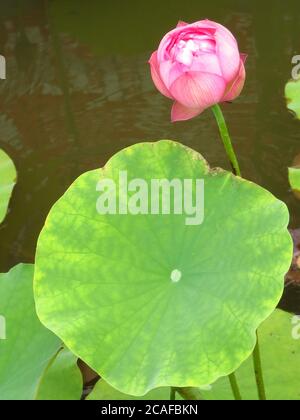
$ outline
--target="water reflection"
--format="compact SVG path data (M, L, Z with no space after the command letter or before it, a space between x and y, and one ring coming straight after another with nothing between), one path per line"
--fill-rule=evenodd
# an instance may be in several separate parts
M247 84L242 96L236 103L225 106L225 111L240 160L244 176L268 188L288 204L292 212L292 225L300 224L300 206L289 190L286 169L293 157L300 152L300 126L286 110L283 94L284 85L291 73L291 57L300 51L300 9L294 1L273 1L271 8L261 1L220 1L202 6L198 1L146 2L113 0L109 2L90 0L88 6L83 1L4 1L0 20L0 53L7 58L7 81L0 81L0 146L10 154L18 169L19 181L14 191L9 214L0 228L0 271L6 270L17 262L33 260L37 237L50 208L75 178L84 171L102 166L112 154L124 147L139 141L166 138L176 139L200 151L212 164L229 168L220 143L216 126L209 111L196 120L172 125L170 121L170 102L156 92L150 79L147 61L151 50L155 49L162 34L173 26L178 19L191 20L208 17L226 24L238 37L242 51L248 51Z

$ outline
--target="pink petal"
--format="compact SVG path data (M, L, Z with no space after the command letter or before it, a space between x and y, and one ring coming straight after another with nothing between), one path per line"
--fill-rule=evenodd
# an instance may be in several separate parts
M208 54L202 54L197 57L198 58L194 60L192 65L189 70L192 71L202 72L209 73L218 74L216 75L222 76L222 72L221 70L219 61L217 56L214 54L206 53Z
M157 52L154 52L151 56L149 62L151 70L151 73L152 79L157 89L165 96L169 98L173 99L169 91L163 82L160 76L159 68L157 58Z
M205 109L188 108L176 101L173 105L171 112L171 120L172 122L189 120L195 117L201 113Z
M232 84L227 92L226 92L222 101L232 101L237 98L240 94L244 86L245 82L246 75L244 63L242 58L241 57L240 65L240 69L237 77Z
M189 24L183 21L179 21L176 27L176 28L181 27L188 25Z
M175 80L170 89L172 96L183 105L189 108L205 109L215 104L220 102L224 95L226 84L222 77L214 74L201 72L187 72Z
M201 27L206 28L216 28L215 38L217 42L217 56L218 56L222 72L224 78L228 83L235 79L239 69L241 58L244 64L248 56L245 54L240 54L239 51L237 41L231 32L224 26L216 22L211 21L207 19L196 23Z
M217 44L217 52L224 79L228 82L232 80L236 75L239 69L240 56L239 55L238 47L233 47L228 44L219 41Z
M217 55L219 59L220 64L223 76L227 82L232 81L236 76L239 70L240 60L240 56L238 47L236 39L233 35L227 28L222 25L212 21L206 20L198 22L204 27L207 26L207 27L216 28L215 36L217 48Z
M162 61L159 66L159 74L161 75L161 79L167 89L170 90L170 86L173 84L176 79L182 75L183 71L182 68L184 67L179 63L168 60L166 61Z
M207 20L204 20L198 21L189 25L199 30L201 30L201 33L206 32L207 34L214 35L217 29L217 25L215 22Z

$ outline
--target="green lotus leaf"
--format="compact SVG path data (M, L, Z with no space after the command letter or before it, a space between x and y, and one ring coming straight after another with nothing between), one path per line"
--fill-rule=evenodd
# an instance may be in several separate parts
M58 335L74 353L100 374L103 379L119 391L131 395L143 395L153 388L166 386L183 387L207 385L237 369L253 350L256 339L255 331L274 309L282 294L284 275L288 269L292 258L292 243L287 228L289 216L286 206L263 188L220 169L211 170L201 155L177 142L161 141L154 143L141 143L117 153L102 170L94 170L79 177L51 211L38 241L34 289L38 315L44 324ZM128 180L143 179L149 186L152 180L204 180L204 223L190 225L186 214L131 214L103 214L99 214L99 181L109 179L118 184L120 171L127 171ZM128 202L137 201L137 192L130 192ZM165 203L167 194L160 192L160 204ZM124 203L125 193L120 189L119 203ZM197 195L197 206L203 205L203 199ZM192 189L195 204L196 188Z
M4 220L11 195L12 191L14 187L17 175L16 169L14 164L8 155L4 151L0 149L0 224Z
M300 168L294 167L289 167L288 170L289 183L290 183L292 189L295 190L300 191Z
M5 274L0 274L0 400L25 400L34 399L38 385L43 375L44 371L61 346L61 341L40 323L36 315L32 289L33 273L34 270L32 265L20 264Z
M285 95L287 102L288 109L289 109L295 113L298 119L300 119L300 79L298 80L292 80L287 83L285 89Z
M260 346L262 363L267 399L272 400L300 400L300 395L299 385L300 367L300 318L289 314L277 309L262 325L259 330ZM252 358L250 358L237 370L236 375L243 399L253 400L258 399L257 395ZM209 392L203 392L204 399L221 400L227 400L234 399L227 378L222 378L212 385Z
M80 400L82 395L83 383L82 375L77 365L77 357L71 353L68 349L62 349L53 361L48 367L44 373L43 377L40 382L36 397L37 400Z

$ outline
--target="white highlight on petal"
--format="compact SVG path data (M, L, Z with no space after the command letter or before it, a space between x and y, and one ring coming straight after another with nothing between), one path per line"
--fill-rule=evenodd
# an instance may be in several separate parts
M177 62L178 62L187 66L189 66L192 64L193 60L193 52L188 48L181 48L178 52L176 58Z
M181 280L182 274L180 270L176 269L174 269L171 273L171 277L170 275L171 280L173 283L177 283Z

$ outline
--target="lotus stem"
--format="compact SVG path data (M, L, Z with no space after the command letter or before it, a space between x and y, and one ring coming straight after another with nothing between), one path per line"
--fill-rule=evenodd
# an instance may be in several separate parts
M232 374L228 376L230 383L231 387L235 400L242 400L242 398L239 387L237 381L235 373L232 373Z
M233 173L238 176L241 176L241 173L238 161L232 144L227 126L223 113L219 105L213 105L212 110L216 119L225 150L231 164Z
M266 395L263 376L261 359L260 352L259 342L258 337L258 333L256 332L257 341L256 344L253 354L253 362L256 381L259 400L266 400Z

